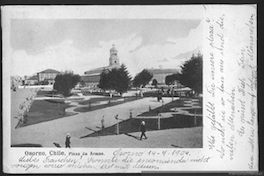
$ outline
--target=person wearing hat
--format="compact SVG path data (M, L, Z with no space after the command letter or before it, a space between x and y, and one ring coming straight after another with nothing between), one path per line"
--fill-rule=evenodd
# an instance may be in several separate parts
M66 148L71 148L70 145L70 139L71 137L69 133L67 133L66 140L65 142Z
M145 138L146 139L147 139L146 134L145 135L146 129L145 123L143 120L140 126L141 135L140 140L142 140L143 135Z

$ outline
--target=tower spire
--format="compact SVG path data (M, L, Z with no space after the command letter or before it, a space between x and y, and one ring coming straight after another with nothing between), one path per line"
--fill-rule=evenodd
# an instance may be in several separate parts
M118 52L115 47L115 44L112 44L112 49L111 47L110 51L109 66L119 66L119 59L117 54Z

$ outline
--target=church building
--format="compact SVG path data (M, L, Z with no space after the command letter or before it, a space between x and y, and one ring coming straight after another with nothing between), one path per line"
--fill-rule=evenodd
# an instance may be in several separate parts
M119 57L118 58L118 53L117 49L116 49L114 44L113 44L111 49L110 50L109 66L101 67L97 68L84 72L84 75L81 76L81 81L84 81L87 86L90 87L95 87L99 84L100 78L100 74L101 74L103 70L112 70L114 68L120 68Z

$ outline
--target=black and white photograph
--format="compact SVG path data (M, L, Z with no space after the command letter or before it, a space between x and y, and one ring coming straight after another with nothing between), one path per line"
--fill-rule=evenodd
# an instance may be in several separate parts
M228 171L231 175L245 172L263 175L259 170L257 86L257 4L224 5L197 4L195 5L115 5L73 6L69 5L57 6L4 6L2 10L3 48L3 146L3 164L5 173L133 173L158 172Z
M202 20L198 18L191 19L11 19L10 43L12 48L11 59L11 147L72 147L153 148L202 148L203 131L202 114L202 84L203 52L202 48L203 30Z

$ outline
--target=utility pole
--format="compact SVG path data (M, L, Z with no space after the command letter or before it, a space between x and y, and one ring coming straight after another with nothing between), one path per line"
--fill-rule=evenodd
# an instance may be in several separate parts
M115 117L115 118L117 121L117 132L116 132L118 136L119 132L119 126L118 113Z

